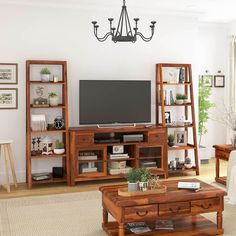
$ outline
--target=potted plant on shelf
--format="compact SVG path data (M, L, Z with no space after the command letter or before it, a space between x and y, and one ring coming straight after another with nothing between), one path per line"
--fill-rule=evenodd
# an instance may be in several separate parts
M64 153L65 152L64 143L59 141L60 140L56 140L54 152L55 154L59 154L59 155Z
M150 170L146 168L141 168L139 169L138 170L138 179L139 181L138 186L138 190L141 191L147 191L148 189L148 181L150 177Z
M199 108L198 130L199 136L199 146L198 144L199 150L199 157L201 161L207 161L210 159L210 155L209 152L206 147L201 144L202 142L202 138L205 133L206 135L208 131L207 127L207 123L210 118L209 115L209 110L214 107L215 107L215 104L210 101L211 91L211 87L205 86L203 79L200 79L199 82L199 95L198 93L199 98L198 102Z
M128 192L134 192L138 190L138 169L133 168L133 169L130 170L127 175L126 178L128 182Z
M45 67L46 68L42 68L40 72L41 76L41 81L44 82L49 82L50 80L50 75L51 73L49 69Z
M191 164L191 159L187 157L185 160L185 164L184 165L186 169L191 169L193 166L192 162Z
M185 94L182 95L183 102L184 104L188 103L188 96Z
M176 104L180 105L184 103L183 99L183 95L181 94L176 94L176 102L175 100Z
M50 106L58 106L59 102L59 95L56 93L53 92L49 93L48 99L49 97L49 102Z
M168 145L169 147L173 147L174 145L174 140L175 138L173 134L169 134L168 137Z

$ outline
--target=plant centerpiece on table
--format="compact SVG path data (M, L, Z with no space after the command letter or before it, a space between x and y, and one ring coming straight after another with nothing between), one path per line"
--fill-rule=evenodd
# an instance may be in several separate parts
M134 192L138 190L138 184L139 178L138 169L132 168L134 169L132 169L127 173L126 178L128 182L128 192Z
M138 179L139 181L138 186L138 190L141 191L147 191L148 189L148 181L150 177L150 170L146 168L140 168L136 171L138 171Z
M174 140L175 138L173 134L169 134L168 137L168 145L169 147L173 147L174 145Z
M60 140L56 140L54 152L56 154L63 154L65 152L64 143L59 141Z
M44 82L49 82L50 80L50 75L51 73L49 69L45 67L46 68L42 68L40 72L41 76L41 81Z
M49 93L49 97L48 95L49 101L49 105L52 106L58 106L59 104L59 95L56 93L53 92Z

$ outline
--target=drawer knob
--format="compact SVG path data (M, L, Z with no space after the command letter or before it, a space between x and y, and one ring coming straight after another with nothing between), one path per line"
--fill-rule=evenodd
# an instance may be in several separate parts
M204 204L198 205L195 206L202 208L203 209L208 209L212 207L212 204L210 202L206 207Z
M170 211L173 213L178 213L181 209L181 207L179 207L175 210L171 208L169 208L169 212Z
M136 214L140 217L145 217L148 213L148 211L144 211L146 212L136 212Z

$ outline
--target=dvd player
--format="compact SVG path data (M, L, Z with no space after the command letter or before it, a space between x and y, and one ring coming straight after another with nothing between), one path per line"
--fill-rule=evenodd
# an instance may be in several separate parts
M144 134L126 134L128 135L123 135L123 142L142 142L144 140L143 135Z
M95 140L95 143L100 143L98 144L105 143L120 143L120 139L99 139Z

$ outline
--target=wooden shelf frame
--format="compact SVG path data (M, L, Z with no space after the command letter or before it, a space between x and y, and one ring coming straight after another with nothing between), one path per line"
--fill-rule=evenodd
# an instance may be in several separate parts
M26 63L26 179L29 190L35 184L61 183L64 182L70 185L70 172L69 149L69 143L68 120L68 101L67 70L67 61L41 60L27 60ZM36 109L61 109L61 114L64 118L65 124L64 123L65 129L63 130L56 130L34 131L31 130L31 111ZM43 155L31 156L31 141L32 135L38 135L53 134L56 133L62 133L62 140L65 145L66 153L61 155L54 155L56 154L48 155ZM55 86L60 85L62 90L62 102L59 106L53 107L33 107L30 101L31 97L31 87L36 85ZM61 158L62 165L64 168L64 178L53 178L46 180L38 181L32 180L32 163L33 159L48 159L51 158ZM36 81L32 80L31 75L31 65L39 65L43 67L48 65L57 66L61 66L62 73L62 77L61 81L57 82L46 82Z
M192 69L191 64L187 64L165 63L161 63L156 65L156 122L157 125L161 125L166 128L168 134L168 129L183 128L188 134L188 129L191 128L193 136L193 144L189 144L186 146L180 146L172 148L168 147L168 151L184 151L185 155L185 159L188 155L190 149L194 151L194 156L196 168L195 169L196 175L199 175L199 166L198 153L196 123L195 119L194 102L193 88L192 75ZM191 109L192 124L184 126L180 126L178 125L174 126L166 124L165 119L165 108L171 106L175 107L179 107L184 106L184 113L185 119L188 119L189 113L189 109ZM186 104L176 105L178 104L169 105L165 105L164 100L164 86L184 86L184 91L186 95L190 97L190 102ZM185 79L184 83L171 83L163 81L163 68L184 68L184 77ZM167 154L167 164L168 162L168 152ZM160 123L159 116L162 118ZM182 172L187 172L183 170ZM161 112L161 114L158 113Z

